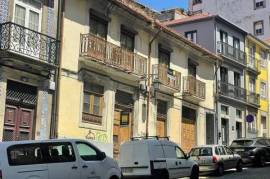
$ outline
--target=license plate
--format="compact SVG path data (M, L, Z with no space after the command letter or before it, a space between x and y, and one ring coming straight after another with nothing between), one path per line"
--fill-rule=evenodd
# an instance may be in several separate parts
M133 169L131 168L122 168L122 172L125 173L132 173L133 171Z

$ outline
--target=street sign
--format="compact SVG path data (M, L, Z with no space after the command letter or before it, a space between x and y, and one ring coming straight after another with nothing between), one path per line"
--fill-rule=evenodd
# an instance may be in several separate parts
M248 123L252 123L254 120L254 116L250 114L246 116L246 120Z

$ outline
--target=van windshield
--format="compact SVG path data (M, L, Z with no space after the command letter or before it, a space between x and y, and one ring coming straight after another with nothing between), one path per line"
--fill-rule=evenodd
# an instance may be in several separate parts
M247 147L251 146L254 142L253 140L235 140L237 141L233 141L231 145L231 147Z
M191 150L190 155L191 156L212 156L212 148L208 147L203 147L205 148L195 148Z

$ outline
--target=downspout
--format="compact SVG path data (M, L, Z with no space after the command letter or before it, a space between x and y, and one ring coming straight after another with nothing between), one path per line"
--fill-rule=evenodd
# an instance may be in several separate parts
M60 93L59 86L61 74L61 60L63 36L62 37L63 27L63 16L64 12L63 10L64 4L64 0L58 0L58 8L57 27L57 33L56 37L58 42L60 42L60 44L58 47L58 57L57 55L58 62L58 66L56 70L55 79L55 92L53 98L52 118L50 132L50 138L58 138L58 122L59 104L59 95Z
M154 41L158 36L162 30L163 29L159 29L159 30L155 35L150 41L148 45L148 72L147 79L148 85L147 83L148 88L147 97L147 112L146 116L147 114L146 121L146 137L150 136L149 135L149 120L150 108L151 92L152 88L151 83L151 72L150 74L151 68L151 57L152 49L152 45Z

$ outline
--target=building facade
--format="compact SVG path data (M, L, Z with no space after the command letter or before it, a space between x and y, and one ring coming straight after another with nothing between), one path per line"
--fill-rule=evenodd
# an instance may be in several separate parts
M51 128L54 122L54 118L52 114L53 102L55 91L55 76L57 68L57 54L59 42L56 40L57 14L57 1L48 1L44 3L41 1L19 0L1 0L0 5L0 71L0 88L1 92L0 101L0 140L4 141L17 140L42 139L48 139L51 134Z
M253 122L248 124L247 133L248 137L269 137L270 128L269 119L269 99L268 95L269 77L268 71L269 57L269 46L265 43L252 35L248 35L246 41L247 66L248 72L246 78L247 84L247 88L251 91L256 91L256 94L260 94L260 107L257 114L257 120ZM255 73L252 74L252 70L254 73L256 68L259 73L256 73L257 77L258 78L254 77ZM249 100L255 100L250 98Z
M230 144L232 140L246 136L246 116L249 114L256 118L260 106L259 97L255 88L258 75L258 69L252 70L251 73L254 84L251 89L246 90L246 83L247 65L245 49L246 48L245 41L247 34L246 32L217 15L211 15L203 13L183 18L165 22L166 25L181 33L191 40L197 43L215 53L219 54L223 59L222 63L216 73L217 86L216 93L216 122L215 129L213 128L215 135L215 143L221 143L226 145Z
M62 33L61 72L58 121L57 137L71 137L82 138L101 142L108 154L117 158L120 144L132 137L138 137L147 135L163 137L170 136L171 140L182 145L187 152L193 145L206 143L207 121L213 122L214 110L214 78L215 64L221 59L214 54L185 39L153 19L151 11L133 1L107 0L101 2L97 0L84 0L78 1L66 0L64 10Z
M189 11L193 13L204 12L208 12L212 14L217 14L225 18L231 22L239 26L250 33L254 35L262 40L270 39L270 0L189 0Z

